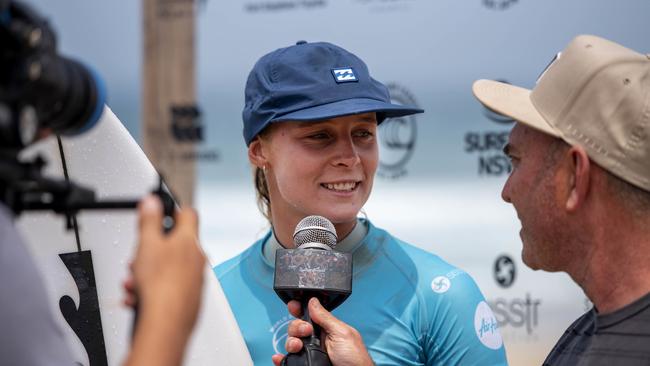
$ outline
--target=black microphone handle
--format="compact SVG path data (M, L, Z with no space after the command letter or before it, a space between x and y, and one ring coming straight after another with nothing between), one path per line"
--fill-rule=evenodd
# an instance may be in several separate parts
M291 353L284 357L281 364L283 366L332 366L332 364L326 351L325 351L320 339L321 333L321 327L312 321L309 314L308 305L309 297L305 300L301 301L303 312L302 320L309 322L313 327L312 335L308 337L302 338L303 344L303 348L297 353Z
M305 302L301 302L303 313L302 320L308 322L312 325L313 329L311 336L303 338L303 344L313 344L317 345L322 348L321 343L321 327L317 324L312 321L309 312L308 305L309 299Z

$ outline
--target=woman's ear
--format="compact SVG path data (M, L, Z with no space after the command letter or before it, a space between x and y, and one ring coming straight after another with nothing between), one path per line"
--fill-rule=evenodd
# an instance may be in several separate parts
M262 140L258 135L248 146L248 156L250 163L259 168L264 168L268 163L268 159L267 157L265 145Z

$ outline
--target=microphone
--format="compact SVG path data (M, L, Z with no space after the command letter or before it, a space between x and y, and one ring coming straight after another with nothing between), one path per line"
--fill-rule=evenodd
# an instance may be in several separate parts
M312 323L314 331L310 337L303 339L303 348L299 353L287 355L282 361L282 365L289 366L300 366L307 365L311 366L332 365L320 341L321 328L311 321L307 305L310 298L316 297L327 310L331 311L341 304L352 292L352 255L348 253L343 253L333 250L337 242L336 230L331 222L322 216L307 216L297 224L293 237L296 249L278 249L276 253L276 260L274 282L274 291L286 304L291 300L296 300L300 302L303 310L303 320Z

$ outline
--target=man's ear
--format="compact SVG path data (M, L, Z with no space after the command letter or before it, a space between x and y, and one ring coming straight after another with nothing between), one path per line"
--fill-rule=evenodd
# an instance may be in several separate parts
M566 203L566 209L570 212L575 212L579 207L585 203L590 187L590 171L592 168L589 158L585 150L580 146L572 146L568 152L572 162L570 166L570 181L569 194Z
M249 145L248 148L248 156L250 163L259 168L264 168L268 163L268 161L265 147L262 141L258 135Z

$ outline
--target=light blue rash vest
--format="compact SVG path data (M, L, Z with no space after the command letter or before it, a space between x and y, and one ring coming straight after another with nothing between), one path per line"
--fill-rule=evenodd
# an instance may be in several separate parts
M353 294L333 312L335 316L358 330L376 365L507 365L504 347L495 318L476 284L467 273L447 263L437 256L410 245L375 227L368 220L360 220L368 229L362 240L350 248L353 255ZM215 267L214 270L228 299L255 365L270 365L272 354L286 352L287 325L293 319L286 307L273 290L274 264L262 254L271 234L270 230L267 235L237 256Z

